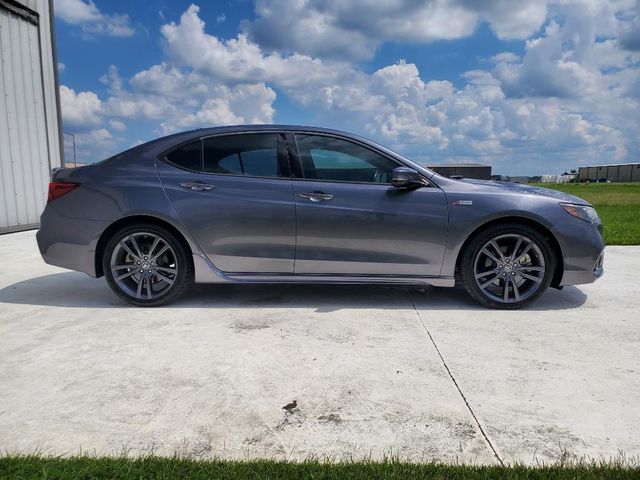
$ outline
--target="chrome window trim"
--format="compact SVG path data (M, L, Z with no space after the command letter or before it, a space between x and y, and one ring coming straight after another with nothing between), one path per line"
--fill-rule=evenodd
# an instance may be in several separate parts
M247 130L249 131L220 133L192 138L173 146L157 155L156 159L165 163L174 168L187 172L200 175L214 176L235 177L259 179L286 180L292 180L291 171L288 176L261 176L233 173L207 172L203 169L200 171L196 171L182 167L170 161L167 157L168 154L186 145L199 141L201 146L201 161L203 161L204 140L211 138L250 134L279 135L284 135L286 131L280 130L269 131L259 130ZM285 146L289 146L287 140L278 138L277 160L280 162L280 153L279 149L280 143L284 142Z

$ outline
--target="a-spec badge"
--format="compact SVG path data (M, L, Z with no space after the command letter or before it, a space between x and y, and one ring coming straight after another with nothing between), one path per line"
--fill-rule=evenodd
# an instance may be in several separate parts
M469 206L473 205L473 201L469 200L458 200L454 202L451 204L454 206Z

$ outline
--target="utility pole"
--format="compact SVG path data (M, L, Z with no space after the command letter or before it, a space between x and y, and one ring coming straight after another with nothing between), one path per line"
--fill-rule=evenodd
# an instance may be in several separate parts
M66 134L72 137L73 153L73 158L74 168L77 168L77 164L76 147L75 135L74 133L64 132Z

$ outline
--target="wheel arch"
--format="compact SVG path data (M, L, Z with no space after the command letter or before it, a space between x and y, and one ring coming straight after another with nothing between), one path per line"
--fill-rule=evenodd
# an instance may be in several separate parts
M125 227L142 224L150 224L164 228L174 235L185 249L189 261L193 264L193 250L189 242L184 235L176 226L165 220L151 215L144 215L140 214L123 217L110 224L101 234L97 243L94 258L96 277L102 277L104 274L102 263L102 259L105 248L109 240L115 232Z
M558 241L554 233L546 226L542 223L533 219L526 217L513 215L502 217L494 218L476 227L467 237L458 251L455 266L456 278L458 275L459 269L459 265L465 250L469 244L474 238L485 230L495 225L507 223L524 225L534 229L548 240L556 260L556 266L551 283L551 287L558 288L564 272L564 258L562 250Z

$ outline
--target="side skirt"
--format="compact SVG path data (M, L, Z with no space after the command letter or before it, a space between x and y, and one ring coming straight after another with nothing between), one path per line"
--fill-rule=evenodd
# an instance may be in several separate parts
M314 275L306 274L302 275L288 274L263 274L251 273L247 274L227 273L217 270L207 259L200 255L194 253L193 258L195 270L195 283L301 283L334 284L338 283L345 284L385 284L408 285L430 285L442 287L455 287L455 277L432 277L385 275L372 276L368 275L330 275L320 274Z

